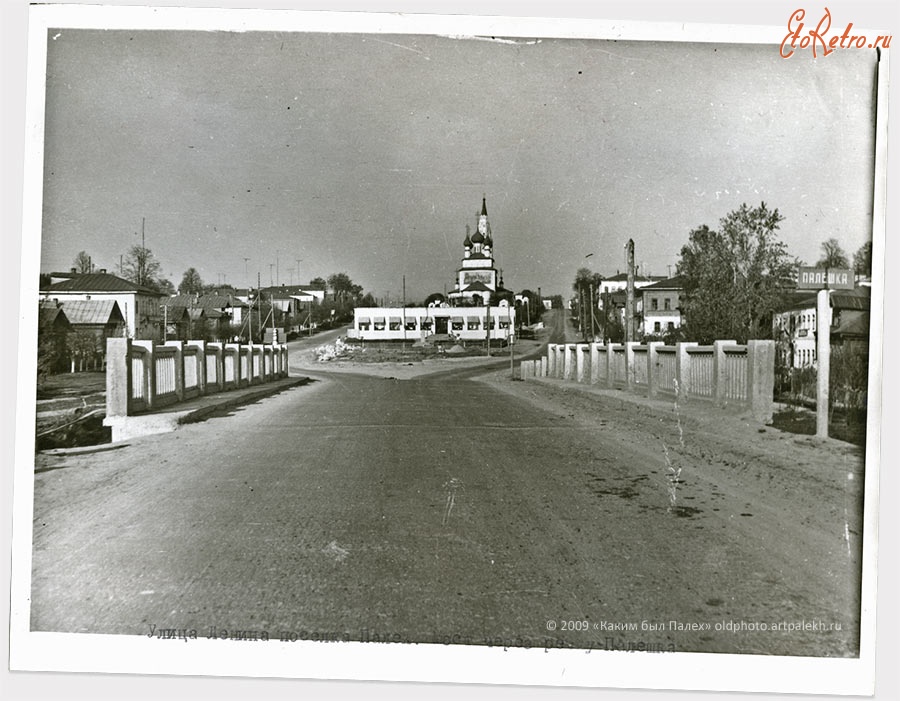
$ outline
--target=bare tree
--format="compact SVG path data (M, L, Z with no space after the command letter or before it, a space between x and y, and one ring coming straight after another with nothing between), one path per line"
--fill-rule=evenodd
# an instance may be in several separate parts
M832 237L821 243L822 257L817 263L817 267L830 268L850 268L847 256L837 239Z
M155 257L150 249L139 245L133 245L122 261L121 272L122 277L141 286L170 294L174 292L174 287L171 282L160 276L161 265Z
M87 274L93 271L92 261L90 256L86 252L82 250L75 257L73 264L76 272L80 274Z
M872 270L872 242L868 241L860 247L854 255L853 260L853 265L855 273L860 276L867 277L871 276Z

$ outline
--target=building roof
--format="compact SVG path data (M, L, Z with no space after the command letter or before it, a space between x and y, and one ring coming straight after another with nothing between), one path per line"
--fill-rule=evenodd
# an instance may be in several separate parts
M664 290L679 290L684 288L684 276L673 276L673 277L660 280L649 285L639 288L641 293L649 291Z
M832 309L843 309L865 311L870 310L871 294L871 287L861 286L851 290L835 290L830 295ZM784 294L781 308L782 312L806 309L814 309L817 305L817 295L815 291L803 290L793 290Z
M164 297L164 293L159 292L148 287L142 286L114 275L106 273L89 273L87 274L75 274L68 279L49 285L43 292L117 293L115 292L136 293Z
M864 338L869 338L869 315L853 315L851 319L842 320L831 332L833 336Z
M221 317L221 310L228 307L235 307L248 308L246 304L240 300L223 295L205 295L197 297L189 294L182 294L169 297L163 300L163 304L170 309L206 310L206 315L211 318L219 318L210 314L215 311Z
M41 302L39 306L39 326L42 328L59 325L65 327L71 327L70 322L62 308L62 306L54 301L47 300Z
M198 301L198 305L205 308L223 309L227 307L237 307L246 308L248 305L232 295L212 294L208 294L200 297Z
M62 306L72 326L83 325L106 325L124 323L124 318L115 300L74 300L62 302Z
M634 282L658 282L666 279L665 276L644 276L636 274L634 276ZM602 278L602 282L626 282L628 277L627 273L617 273L616 275Z
M462 291L469 292L493 292L493 290L480 281L476 281L464 287Z

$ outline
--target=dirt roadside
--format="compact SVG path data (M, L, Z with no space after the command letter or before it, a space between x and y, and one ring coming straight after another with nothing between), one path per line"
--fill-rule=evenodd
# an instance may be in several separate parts
M555 381L512 382L506 373L493 372L476 379L584 427L585 431L600 430L627 446L643 446L646 465L633 465L634 474L644 474L659 482L659 489L669 489L671 508L680 516L702 520L712 518L723 528L735 529L748 548L764 553L779 574L779 581L793 583L811 601L827 602L849 632L847 647L829 653L858 655L858 638L865 459L861 447L836 440L794 435L756 424L745 415L712 410L708 406L693 404L681 405ZM704 505L707 494L716 497L715 515Z

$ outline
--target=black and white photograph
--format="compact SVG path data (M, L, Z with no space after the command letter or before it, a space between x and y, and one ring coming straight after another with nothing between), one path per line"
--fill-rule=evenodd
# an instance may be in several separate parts
M754 25L494 15L57 5L30 6L19 307L9 667L21 671L822 694L872 694L874 685L879 508L893 509L895 495L880 491L885 314L890 26L867 25L850 4L767 7Z

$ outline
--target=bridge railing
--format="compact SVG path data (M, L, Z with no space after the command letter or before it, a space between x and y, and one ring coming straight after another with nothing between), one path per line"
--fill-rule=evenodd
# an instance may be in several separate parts
M660 342L634 343L549 344L546 357L531 361L521 361L520 379L545 377L594 385L609 389L620 389L650 397L669 397L678 399L707 401L721 407L730 405L750 408L755 419L763 423L771 422L773 409L775 341L751 340L746 344L738 344L730 340L720 340L706 346L686 342L670 346Z
M202 395L273 381L288 376L287 345L276 345L213 343L198 340L184 341L170 341L160 345L150 341L110 337L107 341L107 360L106 385L107 417L127 416L160 408Z

